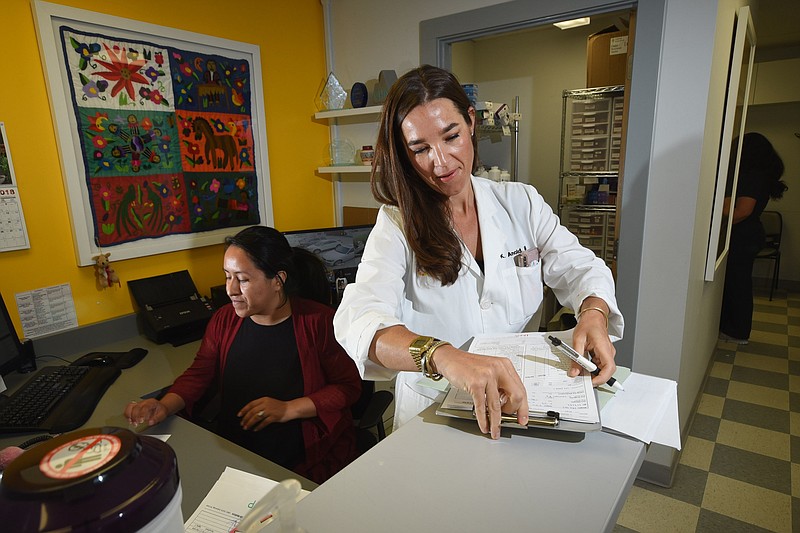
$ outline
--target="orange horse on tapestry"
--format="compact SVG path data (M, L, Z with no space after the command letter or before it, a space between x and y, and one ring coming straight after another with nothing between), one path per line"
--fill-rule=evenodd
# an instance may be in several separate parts
M230 169L234 171L239 162L239 158L235 139L231 136L226 134L220 135L216 135L208 120L202 117L196 117L193 121L192 129L196 140L204 140L204 154L207 161L215 168L220 168L224 169L230 165Z

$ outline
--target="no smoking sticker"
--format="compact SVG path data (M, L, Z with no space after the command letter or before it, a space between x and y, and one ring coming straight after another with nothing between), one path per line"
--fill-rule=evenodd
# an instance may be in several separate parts
M121 441L118 436L106 434L82 436L52 450L44 456L40 463L40 471L46 476L56 479L73 479L95 471L116 457L121 447Z

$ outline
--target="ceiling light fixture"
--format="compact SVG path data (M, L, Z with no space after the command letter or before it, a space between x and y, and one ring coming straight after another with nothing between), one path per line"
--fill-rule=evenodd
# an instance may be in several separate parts
M578 27L590 24L590 17L583 17L579 18L555 23L553 25L563 30L566 29Z

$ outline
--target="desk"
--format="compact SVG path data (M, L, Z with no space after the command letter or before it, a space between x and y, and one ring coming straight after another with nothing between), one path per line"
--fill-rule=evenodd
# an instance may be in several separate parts
M182 511L184 519L188 519L198 506L227 466L279 481L289 478L298 479L306 490L313 490L316 484L298 475L200 427L178 416L172 416L160 424L151 428L140 427L137 431L143 434L170 434L167 442L176 453L183 494ZM123 370L121 375L106 392L89 420L83 427L113 426L127 428L129 423L122 413L126 402L168 385L190 365L199 346L199 340L176 348L168 344L159 345L137 336L98 347L95 351L121 352L140 346L150 351L143 360L132 368ZM21 443L37 434L19 434L15 435L3 435L0 439L0 448ZM30 374L21 375L14 373L5 380L10 392L27 380ZM47 364L62 364L57 358L37 361L40 366ZM75 360L84 353L78 353L63 357L68 360Z
M580 435L581 439L569 441L574 434L542 429L515 430L503 429L502 437L495 441L479 433L475 422L436 416L432 406L311 493L297 505L298 524L309 532L343 532L476 531L611 531L645 456L645 446L641 442L599 431Z
M538 429L520 430L504 429L501 439L494 441L479 433L476 423L436 416L432 406L318 488L310 481L299 478L304 489L314 490L298 504L298 521L309 533L443 531L611 531L646 453L642 442L602 432L577 434L580 440L569 440L574 434ZM183 490L182 512L185 520L190 517L227 465L278 481L298 475L174 415L155 428L141 429L142 433L172 435L167 442L176 451ZM195 342L176 348L169 345L158 345L138 336L97 347L97 351L124 351L139 346L150 351L137 366L126 370L108 390L85 427L128 426L122 414L124 403L170 384L191 362L200 342ZM33 434L0 437L0 448L21 443ZM11 392L29 376L13 374L6 382ZM83 352L65 358L75 360Z

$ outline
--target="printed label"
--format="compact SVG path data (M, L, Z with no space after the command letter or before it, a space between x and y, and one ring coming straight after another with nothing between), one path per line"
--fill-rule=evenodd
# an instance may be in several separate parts
M54 479L74 479L96 470L110 461L117 455L121 447L121 439L115 435L101 434L84 436L64 444L50 451L40 462L40 471L45 475Z

